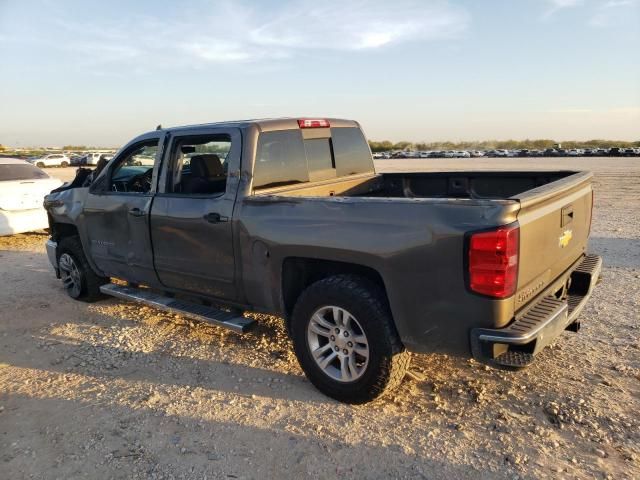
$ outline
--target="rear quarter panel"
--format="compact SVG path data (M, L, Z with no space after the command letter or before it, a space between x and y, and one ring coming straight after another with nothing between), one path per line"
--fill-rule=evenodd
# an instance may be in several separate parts
M508 322L513 317L513 300L492 300L467 292L464 273L464 235L467 231L516 221L518 202L508 201L310 197L253 196L245 198L239 205L238 236L239 248L242 259L242 276L248 303L266 310L283 313L281 293L283 261L288 257L301 257L346 262L370 267L379 273L384 282L395 323L404 344L412 351L439 351L468 353L468 330L476 326L497 327L496 322Z

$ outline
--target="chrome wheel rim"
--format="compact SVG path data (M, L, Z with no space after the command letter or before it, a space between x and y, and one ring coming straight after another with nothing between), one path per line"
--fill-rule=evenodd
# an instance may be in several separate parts
M320 308L312 315L307 327L307 340L312 359L323 372L332 379L344 383L354 382L360 378L366 370L370 354L367 337L357 319L345 309L335 306L325 306Z
M81 274L72 256L64 252L59 259L59 267L64 287L72 296L76 297L80 295L81 289Z

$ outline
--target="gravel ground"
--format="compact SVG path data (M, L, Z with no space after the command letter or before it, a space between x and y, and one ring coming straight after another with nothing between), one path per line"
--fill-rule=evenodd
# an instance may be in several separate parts
M603 279L582 315L583 328L579 334L566 332L556 344L542 353L531 368L515 373L492 370L469 360L438 355L414 356L412 369L425 380L406 379L396 394L364 406L344 406L321 395L303 378L280 319L258 314L259 328L244 336L137 305L110 300L87 306L67 298L48 265L43 245L45 234L25 234L0 239L0 478L34 478L382 478L640 478L640 308L640 159L551 159L471 160L482 168L523 168L526 162L535 162L536 168L574 168L595 170L596 205L590 249L604 256ZM378 162L380 170L469 169L469 161L406 160Z

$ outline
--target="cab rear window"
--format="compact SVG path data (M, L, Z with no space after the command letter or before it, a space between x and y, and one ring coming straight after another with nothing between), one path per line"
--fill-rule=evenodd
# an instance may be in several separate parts
M12 181L27 180L44 179L49 178L45 172L34 166L29 164L0 164L0 181Z
M370 150L365 138L361 130L357 128L331 128L332 139L335 156L335 161L338 177L369 172L373 172L374 168Z
M368 145L360 129L353 127L335 127L330 129L331 138L304 138L301 130L287 130L262 133L259 138L254 173L253 189L262 189L330 179L361 173L373 172L373 163Z

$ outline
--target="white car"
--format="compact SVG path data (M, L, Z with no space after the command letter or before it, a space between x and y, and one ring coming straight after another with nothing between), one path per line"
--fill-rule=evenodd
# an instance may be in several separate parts
M66 167L70 166L71 162L70 158L64 154L50 154L43 157L33 159L29 160L31 163L39 168L50 167Z
M44 229L48 227L48 217L43 205L44 196L63 184L60 180L52 178L39 168L23 160L8 158L0 158L0 236L8 235Z
M105 159L109 160L112 158L112 154L103 152L90 152L85 155L86 161L86 165L91 166L96 166L101 158L105 158Z

